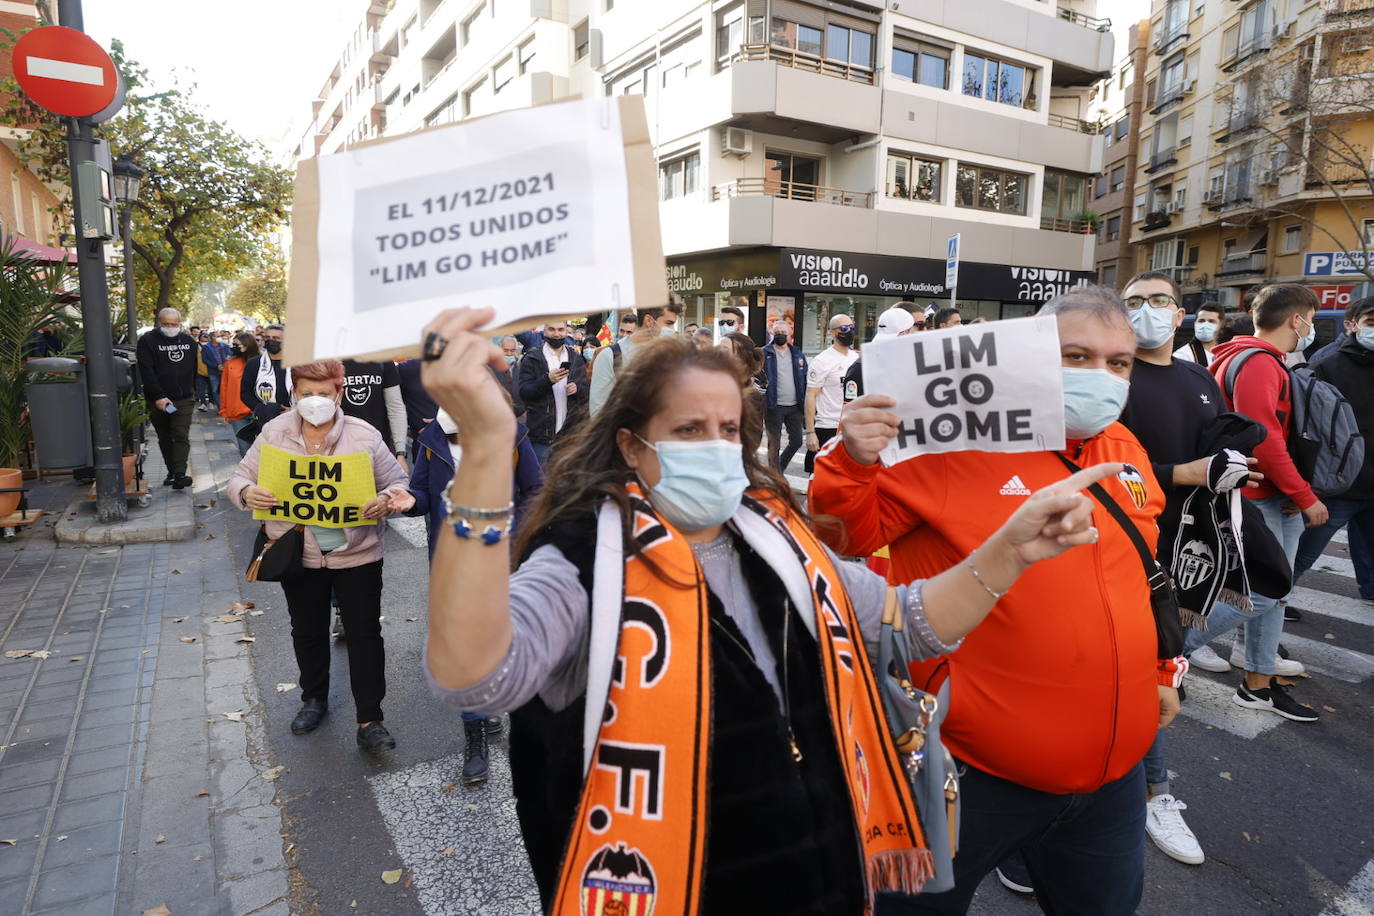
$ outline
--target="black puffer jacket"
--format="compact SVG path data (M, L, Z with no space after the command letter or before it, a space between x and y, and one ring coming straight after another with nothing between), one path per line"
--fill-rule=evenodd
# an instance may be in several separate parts
M1342 497L1351 498L1374 499L1374 351L1363 347L1354 336L1347 336L1335 352L1315 365L1312 370L1315 377L1334 385L1351 404L1360 430L1365 440L1365 460L1360 473L1353 485Z

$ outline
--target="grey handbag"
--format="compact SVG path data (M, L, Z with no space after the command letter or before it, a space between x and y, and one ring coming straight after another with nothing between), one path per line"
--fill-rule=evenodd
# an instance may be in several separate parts
M883 703L889 726L911 788L927 843L935 864L935 876L924 885L922 892L939 893L954 887L953 858L957 851L960 802L958 779L955 761L940 739L940 725L947 713L950 685L947 678L934 695L916 688L910 681L910 660L904 629L904 616L898 606L895 590L889 589L879 639L878 675Z

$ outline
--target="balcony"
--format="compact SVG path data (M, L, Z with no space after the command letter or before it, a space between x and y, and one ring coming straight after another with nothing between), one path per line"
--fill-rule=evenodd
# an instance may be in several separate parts
M1047 58L1053 62L1054 86L1090 86L1111 73L1115 58L1110 21L1085 15L1049 2L1041 10L1031 9L1021 0L922 0L918 3L901 3L901 12L918 18L932 25L980 37ZM865 0L864 6L887 7L891 5Z
M1152 114L1157 114L1182 100L1185 94L1185 82L1181 80L1170 85L1163 87L1149 109Z
M1222 143L1229 142L1239 136L1259 128L1261 119L1259 112L1253 109L1246 108L1232 113L1222 128L1217 140Z
M762 196L859 208L872 209L874 205L875 192L853 190L766 178L743 178L716 185L712 188L712 201L740 197L755 197Z
M1161 209L1150 212L1146 215L1142 225L1142 231L1154 231L1169 226L1172 222L1172 214L1167 210Z
M1160 35L1152 45L1152 52L1156 54L1163 54L1177 42L1188 38L1189 34L1186 21L1176 25L1168 31Z
M1051 113L1048 116L1048 126L1068 130L1095 136L1098 132L1098 125L1081 119Z
M1234 56L1222 62L1222 71L1228 73L1234 72L1258 56L1267 53L1271 47L1271 38L1267 31L1261 30L1256 33L1247 37L1240 43Z
M1083 234L1092 234L1094 229L1093 223L1089 220L1055 217L1042 217L1040 223L1040 229L1050 231Z
M868 85L875 85L875 74L873 68L825 58L783 46L759 43L742 45L737 53L731 57L731 61L772 61L784 66Z
M1323 0L1323 11L1326 18L1330 19L1374 11L1374 0Z
M1144 170L1147 174L1153 174L1177 163L1176 149L1173 147L1152 153L1148 164Z
M1329 186L1340 189L1356 185L1364 185L1366 191L1372 184L1370 171L1350 163L1333 163L1322 166L1314 165L1309 169L1305 184L1306 190L1324 189Z
M1251 274L1262 274L1266 271L1267 256L1265 251L1253 251L1239 256L1231 255L1225 257L1217 273L1217 277L1236 277Z
M1061 7L1057 9L1056 15L1061 19L1082 27L1095 31L1110 33L1112 26L1111 20L1107 18L1100 18L1092 17L1066 7Z

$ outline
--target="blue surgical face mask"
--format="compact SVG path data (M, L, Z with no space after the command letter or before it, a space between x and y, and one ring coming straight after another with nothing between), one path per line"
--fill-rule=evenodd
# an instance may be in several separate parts
M1129 312L1130 321L1135 334L1138 346L1143 349L1152 350L1165 344L1174 333L1174 308L1159 308L1145 304Z
M1215 339L1218 329L1218 325L1208 322L1207 323L1197 322L1194 329L1194 336L1199 342L1206 343L1210 342Z
M1087 439L1103 431L1119 418L1129 395L1129 382L1105 369L1087 369L1062 367L1066 435L1070 439Z
M741 443L722 440L691 442L667 440L653 443L636 436L658 454L660 479L657 485L649 488L649 495L655 509L667 522L682 531L698 531L722 524L734 515L749 484L743 465Z
M1316 333L1315 324L1299 315L1298 318L1307 324L1308 329L1306 333L1298 339L1297 345L1294 352L1298 352L1306 350L1315 341Z
M1357 343L1368 350L1374 350L1374 327L1362 327L1357 329L1355 336Z

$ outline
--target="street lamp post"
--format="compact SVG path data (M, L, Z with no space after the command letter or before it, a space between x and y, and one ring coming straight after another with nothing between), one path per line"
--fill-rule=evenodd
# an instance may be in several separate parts
M121 233L123 248L127 333L130 347L135 347L137 342L136 300L135 294L131 222L132 204L138 199L140 182L145 172L130 159L121 156L113 163L113 188L115 197L121 208ZM137 374L135 374L135 385L137 390Z

